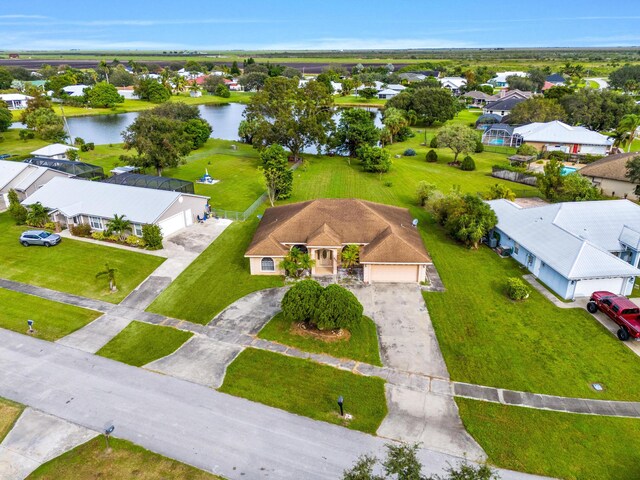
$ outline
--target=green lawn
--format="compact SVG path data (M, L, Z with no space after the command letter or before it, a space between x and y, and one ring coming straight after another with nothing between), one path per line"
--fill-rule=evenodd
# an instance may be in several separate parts
M13 426L24 409L23 405L1 398L0 399L0 443L13 427Z
M84 480L89 479L128 480L132 479L145 480L164 480L168 479L201 480L222 480L220 477L149 451L128 441L115 438L109 440L111 451L107 451L104 439L101 435L79 446L42 465L26 478L30 480Z
M234 222L152 303L148 310L153 312L202 324L208 323L218 313L235 301L252 292L267 288L283 286L283 279L279 276L252 276L249 272L249 261L243 257L258 224L257 217L243 222Z
M29 295L0 288L0 327L20 333L26 333L28 329L27 324L28 319L34 320L34 337L50 341L54 341L67 335L91 322L102 314L98 312L56 302Z
M142 366L172 353L193 336L193 333L179 330L171 327L159 326L133 321L97 352L98 355L122 362L134 366Z
M525 271L513 259L502 259L484 246L475 252L449 241L440 230L425 219L421 223L427 246L446 288L444 293L428 292L424 293L433 324L452 379L484 385L556 395L578 397L640 400L640 384L628 380L640 376L640 359L607 331L583 309L560 309L533 289L529 299L523 302L513 302L505 296L506 277L524 275ZM600 393L594 391L590 386L594 381L605 384L605 391Z
M309 352L327 354L339 358L347 358L374 365L382 366L380 358L377 334L375 323L370 318L363 316L361 322L350 331L351 337L345 341L325 342L315 338L302 336L291 332L292 322L286 320L280 312L259 332L258 337L268 340L274 341Z
M252 204L266 189L260 173L257 168L259 164L258 152L250 146L241 143L215 139L209 139L206 144L186 157L186 164L163 171L163 176L178 178L194 182L205 173L206 168L212 177L221 181L212 185L206 185L195 183L195 194L211 197L210 203L213 207L242 212ZM96 146L94 151L82 153L82 160L92 164L102 166L106 173L116 166L123 164L119 161L120 155L129 153L122 148L122 144ZM231 149L231 144L236 145L236 150ZM150 171L146 172L155 175L156 171Z
M17 226L7 212L0 214L0 277L7 279L115 303L120 302L154 270L163 262L163 258L65 238L59 245L51 248L37 247L23 247L18 241L21 232L28 230L29 226ZM96 273L104 269L105 262L118 270L116 276L119 291L111 293L105 280L95 278Z
M611 480L640 478L640 454L636 446L640 441L640 419L635 419L591 416L530 409L464 399L457 399L460 414L466 428L485 450L491 463L500 467L558 478L581 480Z
M366 377L311 362L266 351L262 351L249 348L242 352L228 368L223 384L220 391L255 401L314 419L346 426L352 429L374 434L387 413L384 389L384 380L376 377ZM341 394L344 398L345 412L352 414L354 419L347 423L339 416L337 399Z
M30 157L30 152L36 150L49 144L50 142L35 138L26 141L19 138L19 133L20 129L11 129L7 131L0 133L0 154L9 154L19 156L15 159L22 159Z
M384 99L374 98L370 99L366 99L359 96L351 95L347 95L345 96L334 96L334 102L337 106L344 107L350 107L354 106L365 107L370 107L383 108L388 100Z

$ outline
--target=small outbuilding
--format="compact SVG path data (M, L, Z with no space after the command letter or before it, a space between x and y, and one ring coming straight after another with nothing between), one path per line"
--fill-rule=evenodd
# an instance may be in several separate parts
M55 144L51 144L31 152L31 155L38 157L43 157L53 159L58 159L67 160L68 158L66 153L70 150L76 151L79 149L69 145L57 143Z

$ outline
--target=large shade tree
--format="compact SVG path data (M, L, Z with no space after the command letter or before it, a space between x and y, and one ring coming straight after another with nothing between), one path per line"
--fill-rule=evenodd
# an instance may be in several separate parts
M454 161L456 161L460 153L469 153L474 151L476 147L478 139L477 133L469 127L464 125L455 124L451 125L447 125L441 128L436 135L437 143L439 147L449 147L454 153Z
M396 108L407 112L414 111L420 121L429 126L436 122L444 122L453 119L460 107L458 100L454 97L448 89L436 87L427 87L423 88L409 88L403 91L387 102L387 108Z
M296 78L290 79L283 77L274 77L267 80L263 89L253 97L245 112L246 120L256 126L252 138L253 147L262 148L274 144L278 144L288 149L296 161L305 149L312 145L320 146L326 143L327 133L333 129L333 98L320 83L312 81L300 89Z

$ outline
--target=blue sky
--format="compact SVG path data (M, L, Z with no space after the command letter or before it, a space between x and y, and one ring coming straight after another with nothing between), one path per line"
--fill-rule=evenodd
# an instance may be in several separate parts
M553 0L522 0L518 2L403 0L328 0L320 1L294 0L252 0L228 1L208 0L167 1L111 0L105 3L94 0L37 0L10 2L3 0L0 9L0 50L111 49L172 50L287 49L344 49L409 48L600 46L640 46L640 3L636 0Z

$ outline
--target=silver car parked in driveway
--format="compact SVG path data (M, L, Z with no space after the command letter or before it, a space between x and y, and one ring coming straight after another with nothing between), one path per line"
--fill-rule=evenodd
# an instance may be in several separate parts
M23 232L20 237L20 242L23 246L27 247L31 245L40 245L48 247L58 244L61 240L61 237L59 235L42 230L32 230Z

